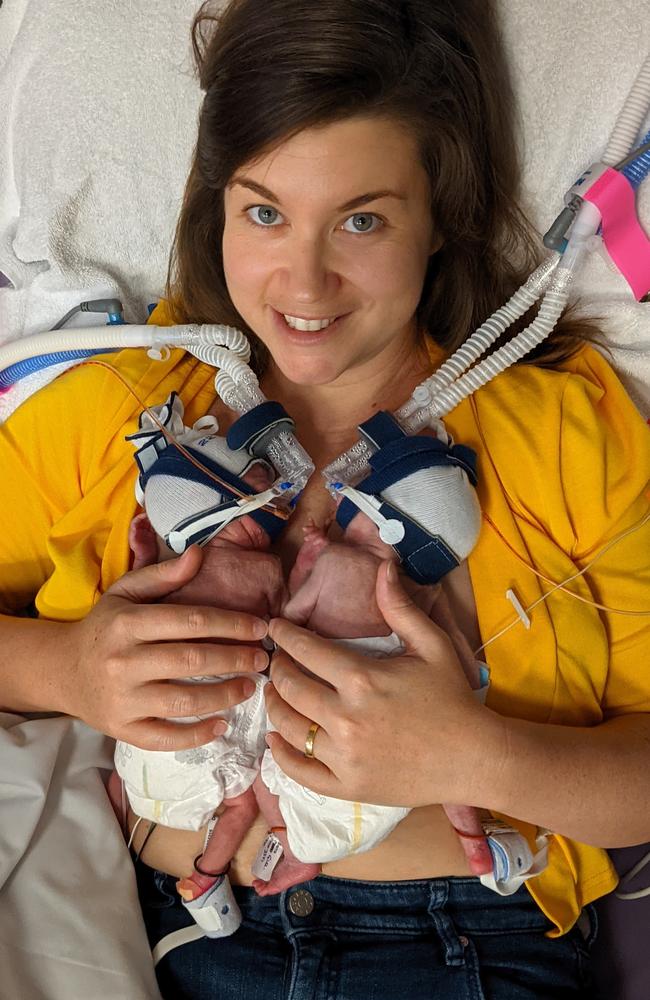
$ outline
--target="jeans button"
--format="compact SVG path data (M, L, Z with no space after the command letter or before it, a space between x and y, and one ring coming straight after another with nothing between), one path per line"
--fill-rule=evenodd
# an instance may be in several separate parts
M313 912L315 904L313 895L307 890L300 889L290 895L288 902L288 907L292 914L303 917L308 916Z
M459 942L463 948L465 948L469 945L469 941L467 937L463 935L462 935L460 936L459 937Z

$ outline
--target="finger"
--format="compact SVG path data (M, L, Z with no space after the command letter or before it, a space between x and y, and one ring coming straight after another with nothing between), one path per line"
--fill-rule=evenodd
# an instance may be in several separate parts
M304 754L311 726L316 721L297 712L280 697L273 684L269 683L264 688L268 716L275 730L297 751ZM326 765L330 759L331 743L324 727L319 726L313 742L314 756Z
M158 642L172 640L190 640L204 638L235 640L241 642L253 642L264 637L268 630L267 623L262 619L250 614L205 606L166 604L147 605L123 605L121 611L121 624L128 636L140 642Z
M442 590L430 613L430 618L447 633L471 687L476 688L480 686L480 681L478 667L471 647L461 630L451 609L448 598L445 592Z
M271 732L267 734L267 742L272 755L277 764L287 775L300 784L305 786L318 793L334 797L341 798L341 783L329 768L316 757L312 758L307 758L284 740L280 734Z
M225 674L254 673L262 671L268 666L269 660L268 654L258 647L241 644L226 645L217 642L175 643L154 643L137 646L132 653L132 660L137 662L142 682L195 677L218 677Z
M414 602L401 585L394 562L387 561L381 564L377 577L376 592L377 605L387 623L405 644L407 652L419 654L430 652L433 646L443 648L448 642L447 637Z
M155 715L158 719L173 719L197 717L206 717L226 710L250 698L254 693L257 686L252 678L232 678L222 682L199 684L152 684L143 689L143 705L146 701L147 716Z
M296 625L282 618L271 619L268 628L268 635L297 662L301 664L336 688L344 679L354 661L358 661L361 666L367 664L368 658L356 653L328 639L322 638L312 631Z
M279 652L274 655L271 666L271 679L276 690L282 699L286 702L298 713L326 727L336 709L337 695L333 689L319 680L306 675L286 653Z
M121 739L143 750L163 751L168 752L196 748L212 742L215 738L215 727L219 721L213 718L186 724L157 719L147 719L131 724L125 737L120 735Z
M179 558L166 560L130 571L120 578L105 592L126 599L134 603L147 602L158 600L193 579L201 565L203 556L202 550L196 545L192 545Z

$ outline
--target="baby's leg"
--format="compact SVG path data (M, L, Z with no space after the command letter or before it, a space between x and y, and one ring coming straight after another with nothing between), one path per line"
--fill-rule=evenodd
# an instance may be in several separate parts
M261 811L269 827L280 842L283 853L275 868L269 881L257 878L253 880L253 887L259 896L276 894L292 886L317 877L321 870L321 865L302 862L295 858L289 846L284 820L280 811L278 797L272 794L258 775L254 785L255 794Z
M487 874L493 872L493 860L480 819L479 810L470 806L445 804L443 808L458 837L470 867L471 872L475 875Z
M219 817L212 836L198 862L202 872L196 871L177 882L176 887L182 898L189 901L197 898L213 885L217 876L225 871L258 813L258 806L252 786L239 796L224 800L225 809Z

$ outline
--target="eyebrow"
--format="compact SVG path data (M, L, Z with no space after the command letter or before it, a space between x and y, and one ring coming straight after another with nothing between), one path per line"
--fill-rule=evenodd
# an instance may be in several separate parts
M406 201L406 196L397 192L387 189L383 189L365 193L350 200L337 208L337 212L348 211L382 198L390 197L402 201ZM230 187L239 186L250 190L264 198L281 206L281 200L267 188L248 178L241 176L235 176L228 186Z

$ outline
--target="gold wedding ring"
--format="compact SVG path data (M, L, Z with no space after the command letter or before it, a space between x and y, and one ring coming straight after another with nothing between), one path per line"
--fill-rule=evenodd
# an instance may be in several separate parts
M312 723L310 726L305 743L304 754L305 758L314 759L314 743L315 737L320 727L318 723Z

